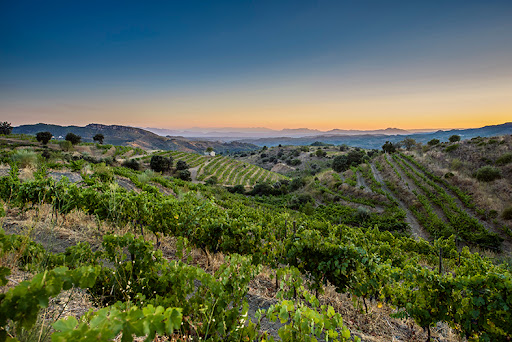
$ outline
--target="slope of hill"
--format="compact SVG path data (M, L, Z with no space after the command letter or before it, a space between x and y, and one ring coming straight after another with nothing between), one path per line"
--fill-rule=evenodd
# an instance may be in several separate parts
M247 151L255 149L255 146L247 143L237 142L227 143L211 141L194 141L179 137L163 137L140 128L116 125L90 124L84 127L76 126L63 126L40 123L31 125L22 125L14 128L12 133L34 135L38 132L47 131L51 132L55 138L63 138L70 132L81 136L84 142L92 142L95 134L102 133L105 138L104 142L108 144L138 147L148 150L154 150L158 149L203 152L207 147L211 147L218 152Z
M324 134L299 138L289 137L280 137L253 139L243 139L238 141L254 144L258 146L296 145L309 145L315 141L319 141L336 145L345 144L356 147L369 148L374 148L378 149L387 141L395 143L401 141L407 137L413 138L418 142L426 143L432 139L438 139L446 141L451 135L459 135L464 139L468 139L479 136L486 137L499 135L512 134L512 123L504 123L504 124L488 126L472 129L441 131L427 133L405 134L398 134L394 132L393 135L379 134L362 134L358 135L336 134Z

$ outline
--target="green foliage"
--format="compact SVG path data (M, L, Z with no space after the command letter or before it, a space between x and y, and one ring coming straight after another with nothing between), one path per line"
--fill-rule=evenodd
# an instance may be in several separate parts
M70 151L72 148L72 143L70 141L66 140L62 141L59 141L59 145L63 151Z
M182 160L178 160L176 164L176 170L180 171L181 170L186 170L190 167L189 166L186 162L187 161Z
M51 132L46 131L44 132L39 132L36 134L36 138L38 142L40 142L44 145L45 145L51 140L53 136Z
M502 218L506 220L512 220L512 205L505 208L502 213Z
M476 171L474 175L477 180L484 182L490 182L495 180L501 178L501 174L500 170L494 167L490 166L485 166L480 168Z
M325 157L327 154L324 150L318 149L315 153L316 156L320 158Z
M455 150L459 147L459 144L454 144L450 145L445 148L445 152L449 153L450 152L451 152Z
M461 140L461 137L458 135L453 135L449 137L449 141L453 143L453 142L457 142Z
M99 133L95 135L94 134L93 141L100 143L98 144L103 144L104 139L104 135L100 133Z
M440 142L440 140L438 139L434 139L436 138L430 140L430 142L429 140L427 144L430 146L434 146L439 144Z
M1 122L0 125L0 134L4 135L8 135L12 133L13 128L9 122Z
M396 150L396 145L388 141L387 140L383 146L382 145L382 150L386 153L394 153Z
M185 170L179 170L177 173L178 178L185 181L191 181L191 172L187 169L183 169Z
M72 145L76 145L80 143L81 141L81 136L77 135L73 133L70 132L65 136L65 140L71 142Z
M26 149L22 149L24 150L17 150L12 156L12 158L13 162L17 163L21 168L30 167L34 167L38 164L39 160L39 156L36 152Z
M151 158L150 163L150 167L153 171L160 172L165 172L170 170L172 166L173 161L172 157L166 157L159 155L153 155Z
M512 153L508 152L510 153L506 153L499 157L496 161L496 165L505 165L511 163L512 163Z
M128 159L124 161L122 165L124 167L137 171L141 169L141 165L140 164L137 160L133 159Z

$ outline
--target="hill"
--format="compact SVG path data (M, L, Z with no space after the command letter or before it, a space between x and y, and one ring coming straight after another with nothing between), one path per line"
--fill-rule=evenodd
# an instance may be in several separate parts
M383 144L387 141L395 143L403 140L408 137L414 139L418 142L426 143L432 139L438 139L446 141L452 135L459 135L464 139L470 139L478 136L487 137L501 135L512 134L512 123L503 123L505 124L487 126L473 129L461 129L423 133L407 134L406 130L399 134L393 129L388 129L392 134L381 134L384 132L379 132L379 134L364 134L350 135L342 131L337 131L343 134L323 134L298 138L294 137L280 137L238 140L242 142L254 144L258 146L298 145L309 145L317 141L338 145L345 144L351 146L372 149L380 149Z
M195 141L180 137L163 137L156 134L140 128L116 125L90 124L84 127L76 126L63 126L40 123L31 125L21 125L13 129L13 134L25 134L34 135L38 132L47 131L51 132L55 138L63 139L70 132L81 136L84 142L92 142L94 135L99 133L103 134L105 138L104 142L108 144L137 147L147 150L158 150L156 149L203 152L209 146L219 153L238 151L249 151L255 149L255 146L247 143L237 142L226 143L215 141Z
M476 340L506 341L512 334L512 279L510 257L510 224L506 204L509 199L512 137L506 136L432 145L418 145L389 154L353 148L336 148L319 143L306 148L288 147L263 149L251 156L257 158L323 158L316 168L297 168L293 179L257 183L263 170L228 158L172 151L145 152L137 148L83 143L68 150L52 142L45 148L32 137L0 136L0 197L2 201L0 239L0 313L4 319L0 331L17 338L42 335L71 341L98 335L104 340L120 339L123 333L145 337L156 334L171 340L269 340L288 334L290 341L306 341L309 337L342 336L344 341L426 341L458 342L469 336ZM189 163L189 171L202 165L221 175L224 165L237 173L236 179L249 179L247 187L226 187L210 182L189 181L174 167L161 173L146 169L152 156L171 156ZM473 189L491 187L482 195L504 203L503 209L486 207ZM479 167L494 166L501 177L490 179L477 176Z

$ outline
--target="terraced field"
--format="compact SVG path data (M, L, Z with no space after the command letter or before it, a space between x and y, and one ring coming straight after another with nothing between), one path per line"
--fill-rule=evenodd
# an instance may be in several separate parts
M228 157L220 156L213 157L194 153L172 151L164 154L172 156L175 162L179 160L185 161L196 172L196 180L201 181L205 181L212 177L216 177L219 184L235 186L234 185L252 186L259 182L274 182L288 178L277 173L269 171L249 163L238 161Z

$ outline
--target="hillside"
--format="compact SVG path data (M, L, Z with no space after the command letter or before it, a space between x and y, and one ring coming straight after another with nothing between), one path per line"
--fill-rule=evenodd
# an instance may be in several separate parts
M479 128L441 131L426 133L407 134L407 132L403 132L399 134L395 131L391 131L393 134L367 134L349 135L345 133L341 134L323 134L298 138L296 137L279 137L252 139L242 139L238 141L262 146L293 145L297 146L309 145L317 141L337 145L345 144L350 146L371 149L380 149L383 144L387 141L394 143L401 141L407 137L413 138L418 142L425 143L433 139L447 140L453 134L459 135L464 139L470 139L474 137L489 137L499 135L508 135L512 134L512 123L503 123L505 124L487 126Z
M388 153L336 146L280 147L264 149L240 158L276 158L282 148L281 161L304 158L304 164L316 161L317 167L295 168L290 179L229 157L171 151L146 152L132 147L83 144L65 150L53 142L46 148L29 137L1 137L0 198L2 202L0 240L0 295L0 313L5 317L0 332L16 337L48 336L80 341L99 335L104 340L120 339L128 331L143 338L227 341L280 339L290 341L339 336L341 341L447 341L486 340L505 341L512 336L512 282L509 226L512 221L496 206L497 215L462 184L472 180L472 188L493 186L484 196L506 202L509 187L511 136L420 146ZM476 179L471 169L487 164L498 167L501 177L487 183ZM173 156L174 166L162 173L149 170L151 156ZM205 183L184 180L175 168L179 160L187 162L189 171L197 168L196 179L205 174ZM459 167L446 177L442 160ZM219 182L207 182L209 175L217 175ZM225 176L229 167L237 176ZM226 187L220 184L247 186Z
M81 136L84 142L93 142L93 136L99 133L104 135L106 144L129 146L142 148L146 150L155 150L159 149L184 151L193 152L203 152L206 148L211 147L218 152L223 152L246 151L252 150L256 147L250 144L234 142L228 143L209 141L194 141L179 137L163 137L143 129L133 127L114 125L90 124L84 127L74 126L62 126L39 123L31 125L21 125L13 129L13 134L25 134L34 135L38 132L48 131L52 133L55 138L63 139L70 132Z

